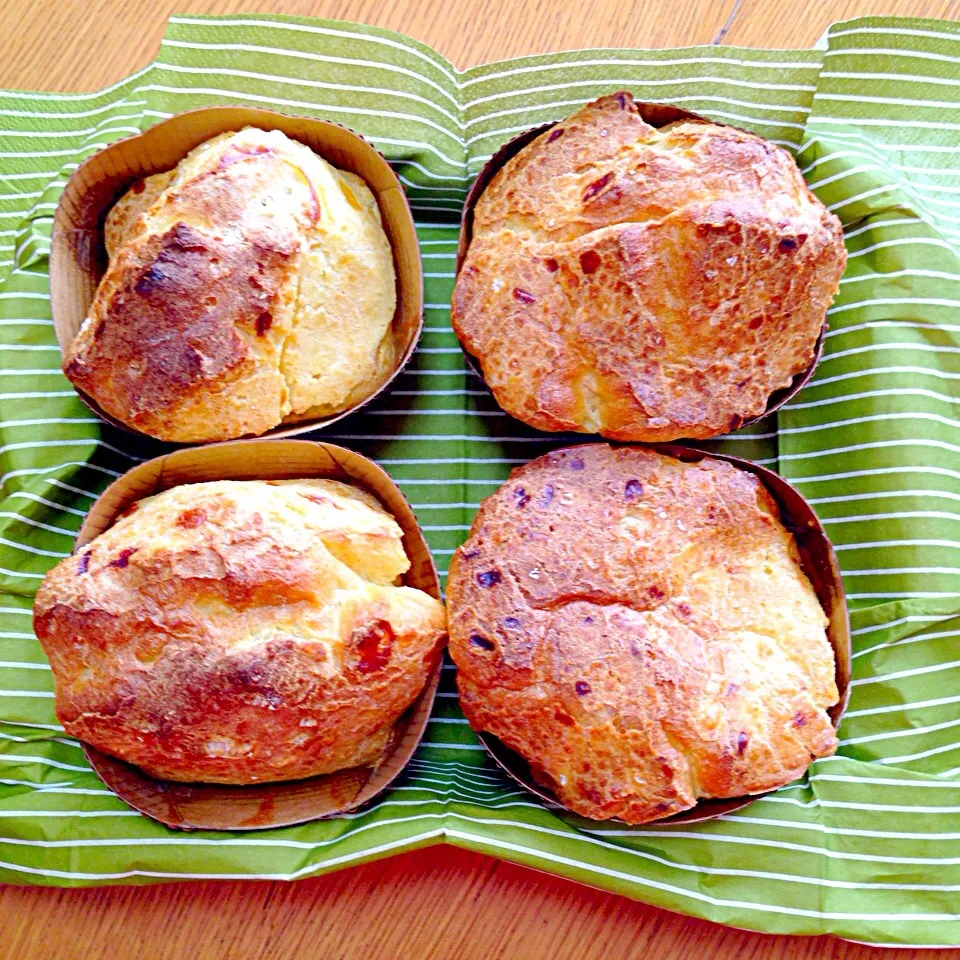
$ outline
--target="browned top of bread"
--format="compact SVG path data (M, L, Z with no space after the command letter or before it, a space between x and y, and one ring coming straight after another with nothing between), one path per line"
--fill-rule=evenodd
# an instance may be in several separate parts
M110 261L84 324L64 355L64 373L114 418L153 437L178 442L205 442L262 433L282 422L330 415L365 399L390 375L396 354L391 322L397 305L393 259L375 198L361 178L334 168L305 146L277 132L250 128L212 138L192 151L175 169L140 180L110 211L104 229Z
M143 224L140 218L153 204L159 200L175 176L175 171L171 170L140 179L117 201L107 214L104 226L104 240L108 258L112 261L119 252L124 241L131 239L141 231Z
M642 119L630 93L602 97L536 139L505 164L479 198L474 211L472 239L453 294L451 321L466 350L478 359L496 398L506 411L539 429L595 432L615 439L651 441L710 437L764 413L771 395L811 365L827 308L837 288L846 260L840 222L809 192L793 159L784 150L748 132L704 122L680 121L655 130Z
M395 721L418 695L438 660L445 631L443 605L419 590L392 584L409 568L398 525L371 495L335 481L307 480L276 483L227 481L179 486L142 502L78 554L61 562L44 580L35 603L35 629L54 670L57 715L68 732L159 777L183 781L246 783L296 779L377 761L387 744Z
M498 492L483 502L468 539L453 556L447 588L450 652L457 664L461 705L473 728L492 733L527 760L535 774L573 811L593 818L642 823L688 809L700 798L731 798L772 789L799 777L814 758L832 754L838 741L825 709L838 701L833 651L825 633L826 617L800 564L795 541L782 525L773 499L756 477L710 457L692 465L648 450L595 444L562 449L517 469Z

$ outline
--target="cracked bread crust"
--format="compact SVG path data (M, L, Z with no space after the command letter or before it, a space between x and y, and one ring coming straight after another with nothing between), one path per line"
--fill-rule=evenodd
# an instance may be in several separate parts
M764 413L771 395L809 368L846 260L840 222L808 190L794 160L783 149L745 131L699 121L678 121L656 130L645 122L628 92L596 100L525 147L496 174L475 205L472 238L454 290L451 319L465 350L477 359L498 402L510 414L542 430L594 432L613 439L651 442L714 436Z
M474 730L490 732L528 761L535 776L568 808L587 817L642 823L689 809L701 798L731 798L770 790L801 776L813 759L834 753L838 739L825 709L838 702L833 651L826 634L827 619L801 566L795 542L781 524L775 501L756 477L716 459L687 463L647 450L595 444L562 449L517 468L497 493L483 501L468 538L453 556L447 587L450 652L457 665L461 705Z
M377 762L399 717L416 698L439 660L446 627L442 604L422 591L393 584L409 567L399 526L374 497L352 486L329 480L291 481L223 481L179 486L135 504L117 523L49 572L37 594L33 625L55 674L57 715L67 732L160 778L186 782L251 783L298 779Z
M261 434L285 421L327 416L363 400L390 374L395 356L391 325L396 306L394 263L375 199L361 179L333 168L308 148L278 132L251 128L219 136L197 147L175 169L138 182L110 211L104 229L110 262L84 324L64 356L64 374L114 418L153 437L175 442L204 442Z

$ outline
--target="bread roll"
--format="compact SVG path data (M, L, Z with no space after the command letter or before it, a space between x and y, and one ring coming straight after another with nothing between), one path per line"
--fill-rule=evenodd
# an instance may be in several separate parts
M67 732L158 777L177 781L240 784L297 779L376 762L386 748L396 720L417 697L438 661L446 627L442 605L423 592L395 584L409 567L398 524L370 494L333 480L226 481L181 485L138 503L117 523L48 574L36 596L34 628L54 670L57 715Z
M800 564L796 543L781 523L774 500L756 477L711 457L690 464L640 448L615 449L601 444L567 448L515 469L508 482L482 504L468 538L452 558L447 590L451 654L457 665L461 705L474 730L490 732L529 762L532 771L569 809L588 817L642 823L689 809L701 798L731 798L770 790L800 777L812 760L833 753L838 741L826 709L838 701L833 650L824 630L828 621Z
M85 322L64 356L64 373L109 414L134 429L167 441L204 442L261 434L283 422L325 416L344 410L372 394L392 372L395 356L392 322L397 303L394 262L375 198L360 177L335 169L305 146L279 132L248 128L214 138L193 150L175 170L140 180L111 210L104 228L109 264Z
M707 122L681 121L656 129L643 121L630 93L601 98L531 142L501 168L475 204L472 238L452 296L452 324L466 351L478 360L498 402L508 413L541 430L589 432L620 440L651 441L711 437L764 414L771 396L811 366L827 309L837 289L846 259L840 222L808 190L794 160L784 150L752 134Z

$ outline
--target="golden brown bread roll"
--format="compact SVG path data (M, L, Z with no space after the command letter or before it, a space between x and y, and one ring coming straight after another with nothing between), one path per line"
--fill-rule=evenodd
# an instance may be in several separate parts
M466 351L478 360L498 402L509 413L539 429L590 432L621 440L653 441L710 437L764 413L771 395L811 365L828 306L837 289L846 259L840 223L808 190L794 161L784 150L750 133L705 122L682 120L656 130L642 119L630 93L620 93L597 100L527 145L496 174L475 205L472 238L452 296L452 324Z
M533 772L569 809L588 817L642 823L686 810L702 798L729 798L767 791L799 777L813 759L833 753L838 742L826 709L838 701L833 650L825 634L826 617L800 564L795 541L781 524L774 500L756 477L710 457L692 465L648 450L598 444L566 448L516 469L501 489L482 503L467 540L452 558L447 591L450 652L457 665L461 705L474 730L490 732L529 762Z
M117 523L48 574L36 597L34 625L55 675L57 715L67 732L158 777L186 782L249 783L297 779L378 761L398 718L417 697L438 661L446 627L442 604L419 590L392 584L409 568L397 522L367 493L335 481L303 480L286 482L224 481L178 486L141 502Z
M110 262L84 324L64 356L64 373L110 415L141 432L169 441L204 442L260 434L283 422L326 416L347 408L371 395L391 374L396 354L392 326L397 301L394 262L375 198L360 177L334 168L308 148L278 132L250 128L216 137L193 150L175 170L140 180L110 211L104 229Z

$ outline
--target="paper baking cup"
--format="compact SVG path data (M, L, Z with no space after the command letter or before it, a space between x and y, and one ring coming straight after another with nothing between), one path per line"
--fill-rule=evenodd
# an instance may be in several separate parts
M494 177L505 164L541 135L564 120L534 127L512 139L502 146L483 167L467 195L462 215L455 270L458 276L466 257L472 236L474 209L480 197ZM772 393L765 410L760 416L741 420L734 425L727 426L722 432L729 432L760 421L780 408L798 393L813 375L823 353L827 324L826 317L814 347L814 356L808 367L794 377L788 386ZM709 120L701 115L667 104L635 101L642 119L652 126L658 128L679 120L692 120L711 123L718 126L731 126ZM461 343L466 358L478 375L483 376L480 361L471 355Z
M121 799L144 814L173 828L231 830L266 829L334 816L360 807L385 790L410 760L426 728L441 673L440 657L422 692L398 721L385 753L375 765L348 769L303 780L240 786L178 783L155 778L84 743L83 748L94 770ZM110 485L92 507L80 529L74 553L112 525L131 503L178 485L216 480L326 478L351 483L373 493L395 518L403 531L403 546L412 564L402 582L440 600L440 583L431 555L409 504L389 476L372 461L352 451L330 444L298 440L247 440L178 450L137 466Z
M783 526L794 536L800 553L802 569L809 579L828 619L827 636L834 652L839 700L827 712L835 728L839 728L840 721L848 702L851 670L851 642L848 612L842 579L833 548L814 510L794 487L777 474L750 461L733 456L711 453L677 444L650 444L648 448L686 462L697 462L705 458L725 461L746 472L754 474L763 483L778 505ZM553 806L564 807L553 792L533 778L528 762L492 734L478 731L478 738L494 760L510 777ZM693 823L708 820L747 806L760 796L775 792L771 791L737 798L702 800L689 810L649 822L653 825Z
M423 279L416 230L408 201L399 180L386 160L362 136L334 123L318 119L289 116L269 110L240 106L211 106L179 114L161 122L141 134L110 145L84 161L68 181L57 208L52 229L50 264L51 309L61 353L65 351L86 317L107 264L103 233L106 214L132 183L143 177L173 169L193 148L219 134L251 126L266 130L279 130L310 148L334 166L357 174L367 183L378 201L383 225L393 252L397 281L397 306L392 325L397 360L392 370L362 400L331 416L309 418L309 412L291 417L261 436L286 437L325 427L358 410L381 393L406 365L420 337L423 324ZM127 432L142 433L106 413L90 396L78 390L79 397L103 420Z

